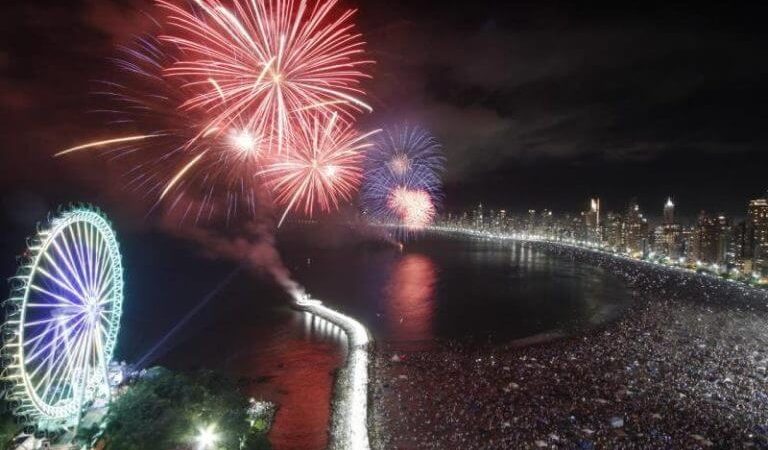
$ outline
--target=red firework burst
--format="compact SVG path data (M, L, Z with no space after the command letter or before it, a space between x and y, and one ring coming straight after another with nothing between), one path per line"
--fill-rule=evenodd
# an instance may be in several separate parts
M410 229L420 229L430 224L435 214L436 210L429 193L423 190L412 190L401 187L398 187L391 192L388 199L388 207L398 215L403 225Z
M297 130L308 127L317 111L326 114L337 113L350 118L356 112L372 109L361 99L364 93L359 87L360 80L369 76L362 70L372 62L364 59L363 42L350 20L356 11L337 9L337 0L233 0L229 8L218 0L195 0L194 7L179 6L168 0L156 0L168 14L167 20L173 30L162 38L173 43L181 50L182 58L165 72L170 76L185 79L195 89L182 107L190 109L201 108L211 114L211 127L226 128L235 120L245 120L256 133L273 136L278 153Z
M261 173L275 193L275 201L286 208L280 222L284 220L288 212L293 209L301 209L311 217L316 207L324 211L338 208L340 202L349 199L357 188L362 178L362 152L371 145L366 139L377 131L359 135L350 124L339 120L337 114L329 117L317 114L312 120L309 127L298 130L289 142L289 150L281 155L276 155L274 162L268 165Z

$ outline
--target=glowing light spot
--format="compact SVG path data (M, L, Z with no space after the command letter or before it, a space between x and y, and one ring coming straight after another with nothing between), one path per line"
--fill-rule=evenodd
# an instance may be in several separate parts
M392 159L389 164L390 168L396 175L400 176L405 175L408 171L410 167L410 161L407 155L403 153L397 153Z
M330 165L324 168L324 173L326 177L331 177L329 178L335 177L336 173L337 173L338 169L335 165Z
M389 208L396 212L405 226L412 229L420 229L430 224L435 214L435 208L430 196L426 191L420 190L411 190L403 187L399 187L390 194L388 201Z
M231 139L232 144L234 148L242 153L247 154L253 154L257 147L255 138L252 133L246 130L241 130L232 134Z
M216 425L210 425L204 428L201 428L197 431L199 432L196 438L197 448L200 450L213 449L216 444L220 439L220 436L215 432Z

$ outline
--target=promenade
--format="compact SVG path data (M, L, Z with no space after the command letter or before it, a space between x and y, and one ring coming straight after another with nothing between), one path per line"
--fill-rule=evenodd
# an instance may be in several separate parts
M294 293L296 308L306 311L332 323L341 328L347 336L348 352L345 366L338 371L332 407L333 413L331 427L330 448L338 450L346 449L365 450L370 448L367 426L368 418L368 391L369 377L368 373L370 336L366 328L359 322L324 305L321 301L313 299L303 292Z

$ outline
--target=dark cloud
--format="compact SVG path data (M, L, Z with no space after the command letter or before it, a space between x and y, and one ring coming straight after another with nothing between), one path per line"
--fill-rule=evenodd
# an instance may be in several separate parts
M766 184L759 176L730 181L721 168L733 161L762 160L768 137L761 112L768 95L765 83L768 67L763 55L766 41L760 17L765 17L765 7L747 8L744 4L731 8L703 3L600 7L568 2L472 2L457 6L417 1L413 2L387 2L386 8L370 1L361 8L372 51L379 63L373 90L377 96L379 117L383 122L401 116L428 124L445 144L448 157L449 205L460 206L483 198L520 209L530 202L571 209L555 191L578 192L578 196L649 191L647 184L638 182L648 167L661 166L658 191L671 192L690 198L712 194L701 184L713 184L733 194L732 209L741 211L745 196L760 195ZM534 181L536 191L531 191L527 173L556 173L559 177L546 179L552 187ZM506 193L526 190L525 199L514 198ZM676 180L718 180L686 184ZM625 174L618 181L608 171ZM627 180L637 180L635 186L626 186ZM496 176L505 182L494 183ZM587 187L582 179L592 180Z

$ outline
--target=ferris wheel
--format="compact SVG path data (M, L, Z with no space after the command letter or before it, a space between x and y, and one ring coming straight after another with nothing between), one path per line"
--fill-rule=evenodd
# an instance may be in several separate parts
M116 343L123 298L122 264L117 241L110 223L100 211L89 207L75 207L61 211L39 228L35 237L31 238L16 275L11 280L11 297L5 302L6 316L2 330L3 344L4 378L10 385L6 395L16 414L32 420L39 429L49 430L67 427L78 422L84 403L100 398L109 399L108 367Z

